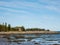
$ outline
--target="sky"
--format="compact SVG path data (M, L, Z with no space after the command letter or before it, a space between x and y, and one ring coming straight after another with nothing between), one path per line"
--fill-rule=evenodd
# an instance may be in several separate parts
M60 31L60 0L0 0L0 23L7 22L8 24L12 24L10 25L14 27L15 26L24 26L26 28L39 28L50 29L52 31Z

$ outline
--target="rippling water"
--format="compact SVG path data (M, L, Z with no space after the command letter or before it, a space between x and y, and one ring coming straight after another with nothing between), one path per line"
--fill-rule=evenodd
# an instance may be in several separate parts
M10 36L3 35L5 36L1 35L0 38L0 45L37 45L35 44L40 45L48 45L59 44L60 45L60 34L25 34L23 35L17 34L13 35L8 35Z

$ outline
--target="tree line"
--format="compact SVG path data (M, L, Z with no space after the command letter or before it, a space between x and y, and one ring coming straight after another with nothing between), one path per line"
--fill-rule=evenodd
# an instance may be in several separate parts
M6 23L2 23L4 24L0 24L0 32L4 32L13 31L19 31L19 28L21 28L22 31L25 31L25 28L23 26L21 27L11 27L11 25Z
M10 31L11 29L11 25L9 23L7 26L7 23L2 23L4 24L0 24L0 31Z
M51 31L49 29L45 30L46 29L34 28L29 28L25 30L28 31Z
M48 28L48 30L37 28L29 28L25 29L24 26L20 27L11 27L11 25L6 23L2 23L4 24L0 24L0 32L5 31L3 32L12 31L20 31L18 30L25 31L50 31Z

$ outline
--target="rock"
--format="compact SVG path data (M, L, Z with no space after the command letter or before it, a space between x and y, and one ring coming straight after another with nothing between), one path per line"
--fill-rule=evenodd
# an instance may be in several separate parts
M60 45L60 44L52 44L55 45Z

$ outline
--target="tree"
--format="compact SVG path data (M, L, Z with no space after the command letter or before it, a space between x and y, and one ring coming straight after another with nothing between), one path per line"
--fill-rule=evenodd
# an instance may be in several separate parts
M11 25L9 23L8 25L8 31L12 30L11 29Z
M49 29L46 31L51 31Z
M21 27L22 31L25 31L25 28L23 26Z
M5 31L9 31L7 29L7 23L5 21Z
M2 31L2 25L0 23L0 31Z
M0 31L5 31L5 25L0 24Z

